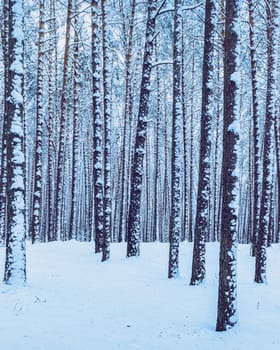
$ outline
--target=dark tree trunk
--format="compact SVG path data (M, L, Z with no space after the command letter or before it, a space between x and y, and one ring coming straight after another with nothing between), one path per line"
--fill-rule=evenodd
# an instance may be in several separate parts
M7 118L7 145L7 177L7 227L6 254L4 278L4 283L9 284L23 284L26 280L26 266L25 243L26 232L25 217L25 166L24 143L23 104L23 5L22 0L9 0L7 15L9 14L7 38L7 51L8 57L5 62L7 66L4 71L9 71L8 79L4 82L8 85L5 88L7 99L5 106L5 111Z
M67 239L64 234L62 222L63 202L64 171L65 167L65 150L66 128L67 106L68 101L67 96L67 85L69 81L69 74L70 56L69 52L70 48L70 36L72 9L72 0L68 0L67 11L66 27L65 40L65 47L64 54L62 88L61 102L60 121L60 125L58 145L58 153L56 175L55 198L54 209L55 207L55 239L61 238L63 240Z
M277 198L278 208L276 226L276 243L280 242L279 241L280 227L280 209L279 205L280 201L280 125L279 118L276 118L274 123L275 131L276 154L276 164L277 174L276 178L277 186ZM280 111L278 105L278 108L276 112L279 116Z
M74 11L73 10L74 18L74 31L73 64L73 81L73 126L72 151L72 166L71 189L71 197L70 218L69 239L77 239L78 217L79 208L78 203L78 181L79 153L79 131L78 127L79 123L79 80L80 82L79 73L79 48L78 25L78 9L77 0L75 0Z
M260 141L259 118L258 108L257 89L257 76L256 47L254 29L255 29L254 18L254 6L252 0L248 0L249 18L250 52L251 74L252 102L253 134L252 140L253 142L253 224L251 241L252 245L251 253L254 257L256 253L257 235L259 227L260 213L261 182L260 165L261 160L260 157Z
M194 162L194 109L194 105L195 73L195 60L194 51L193 53L192 61L191 86L191 102L190 125L190 154L189 185L189 231L188 238L190 242L193 242L194 224L193 225L194 219ZM193 43L193 50L195 49L195 45Z
M239 200L238 175L238 169L237 164L239 131L238 130L239 119L238 82L238 65L237 61L239 53L238 48L239 35L237 31L240 29L239 20L239 13L240 9L238 0L226 1L225 26L225 41L224 84L224 119L223 142L222 177L222 218L221 227L219 284L218 305L218 311L216 329L218 331L224 331L236 324L237 320L237 310L236 306L237 292L237 278L236 274L238 233L237 224Z
M93 124L94 134L93 138L94 146L93 157L94 169L93 173L94 189L94 222L95 244L95 253L101 252L102 248L103 226L103 167L102 148L103 150L102 141L102 129L103 121L100 109L101 105L100 68L99 46L98 29L98 0L92 0L92 74L93 96Z
M32 243L39 242L41 241L41 229L42 207L42 194L43 196L42 187L42 147L43 125L43 112L43 85L44 63L44 55L43 51L44 47L45 29L45 22L44 24L45 16L45 0L40 0L39 5L39 19L38 42L38 51L37 74L37 81L36 104L36 127L35 150L34 177L34 186L33 193L31 225L30 229L31 231L31 235Z
M48 92L49 96L48 105L48 154L47 185L47 206L48 224L47 231L48 241L52 241L56 236L54 232L55 228L54 217L54 189L55 159L55 146L54 148L55 137L54 128L56 120L57 114L57 34L56 15L56 11L55 0L50 0L50 16L51 20L48 22L49 26L48 30L49 30L51 38L49 40L49 54L48 61L49 71Z
M104 124L104 188L103 211L103 228L102 257L102 261L108 260L110 256L111 223L111 120L110 111L109 88L109 71L108 73L109 65L109 61L107 44L107 21L106 4L106 0L101 0L101 9L102 31L102 38L103 60L103 69L102 73L103 79L103 102Z
M274 162L273 151L273 146L275 110L275 66L276 62L275 58L276 38L276 7L277 5L275 0L268 0L266 8L267 22L267 80L266 103L266 110L264 130L264 143L263 166L262 191L261 198L259 227L256 250L255 282L260 283L266 283L266 260L267 262L266 250L268 241L269 229L269 217L272 194Z
M168 278L173 278L177 276L179 272L179 246L181 235L181 166L182 161L181 156L182 134L181 130L182 120L182 86L181 82L182 76L182 71L181 67L182 61L182 42L181 38L182 34L182 4L181 0L175 0L174 5L175 10L174 17L173 57L173 98L172 121L172 153L171 164L172 168L171 173L171 212L169 234L169 255Z
M211 111L211 104L213 97L212 85L213 79L213 61L214 39L214 11L215 9L213 0L206 0L205 9L205 22L204 43L202 95L201 125L200 142L199 169L198 191L196 217L194 236L194 244L192 270L191 285L199 284L204 281L205 275L205 241L207 236L210 236L208 232L210 226L209 223L210 181L210 160L211 138L211 129L213 109Z
M130 151L129 143L131 131L131 127L133 116L133 107L132 84L132 71L131 67L132 63L132 51L134 28L136 5L136 1L132 0L131 5L131 10L129 19L129 23L128 34L125 28L125 19L123 19L123 28L124 36L128 38L125 43L125 62L126 66L125 79L125 98L124 121L124 131L122 151L122 162L121 166L122 170L121 192L120 211L119 234L119 242L123 241L127 225L127 219L129 179L129 171Z
M6 196L7 184L7 138L6 140L7 134L7 104L9 93L9 73L8 69L9 61L8 51L9 47L8 46L9 24L10 20L9 13L9 0L3 0L3 17L2 40L2 44L4 63L4 115L2 127L1 152L1 166L0 189L0 243L4 243L6 236L7 200Z
M143 63L140 96L136 135L134 147L134 153L131 172L131 187L128 218L127 237L127 257L136 256L140 254L140 213L143 173L143 160L145 151L145 147L147 123L150 92L150 80L152 65L153 41L155 33L156 10L157 0L148 0L148 11L146 29L144 54Z

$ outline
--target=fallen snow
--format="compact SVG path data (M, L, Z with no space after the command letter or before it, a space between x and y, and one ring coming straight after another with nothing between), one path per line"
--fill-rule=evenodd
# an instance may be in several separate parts
M279 296L280 284L279 272L280 246L276 245L268 250L268 285L257 285L253 283L254 261L249 255L249 246L238 246L238 291L239 325L230 331L219 333L215 332L218 279L218 244L207 244L207 274L206 283L202 286L189 286L192 245L185 243L180 246L180 278L173 280L167 280L168 244L141 244L141 257L125 259L126 246L122 244L112 244L111 261L100 263L100 255L93 255L93 243L80 243L72 241L64 243L59 242L27 246L27 274L28 282L26 287L15 289L10 286L0 285L0 330L1 348L7 350L19 349L24 350L90 350L94 349L103 350L181 350L185 349L214 350L275 350L280 348L280 300ZM3 277L4 255L3 246L0 250L0 272Z

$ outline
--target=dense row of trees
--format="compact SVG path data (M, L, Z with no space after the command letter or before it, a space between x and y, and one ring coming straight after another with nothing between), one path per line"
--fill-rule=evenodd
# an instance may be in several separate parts
M140 255L140 241L170 241L168 273L170 279L179 273L179 245L182 240L194 241L192 274L190 284L202 284L206 274L205 250L207 241L221 241L217 330L224 330L236 323L236 282L237 243L251 243L256 262L255 282L266 282L266 247L279 240L280 214L278 206L280 193L280 134L278 88L279 51L277 46L279 14L277 0L226 1L222 0L189 1L175 0L149 0L145 2L118 0L67 1L41 0L2 0L1 27L1 95L3 99L1 117L0 241L8 247L4 282L25 281L25 238L38 242L75 239L83 241L95 240L95 253L102 252L102 261L110 259L110 242L127 242L127 257Z

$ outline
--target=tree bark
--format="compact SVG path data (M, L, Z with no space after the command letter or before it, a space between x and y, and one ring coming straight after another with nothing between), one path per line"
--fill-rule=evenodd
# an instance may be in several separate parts
M7 83L6 90L8 98L5 105L6 109L5 111L7 118L7 158L9 161L7 163L7 226L6 255L4 277L4 283L9 284L24 284L26 280L26 264L25 241L26 234L25 215L25 166L24 143L23 110L23 40L24 36L23 31L23 5L22 0L9 0L8 7L9 22L7 41L8 44L7 51L9 59L5 62L8 66L6 68L9 72L9 76L5 83Z
M218 308L216 331L224 331L234 326L237 322L237 308L236 304L237 296L237 270L236 272L237 258L238 226L237 222L238 218L239 197L238 160L239 120L239 97L238 84L239 80L238 67L239 43L239 32L240 28L239 21L240 2L238 0L226 1L225 26L225 39L224 43L225 47L224 78L224 118L223 141L222 176L222 217L219 266L220 264L219 279Z
M181 38L182 34L182 4L181 0L175 0L174 5L174 26L173 49L173 98L172 121L172 157L171 161L172 165L171 176L171 212L169 238L169 255L168 278L175 278L179 273L179 244L181 236L181 169L181 165L182 161L181 157L182 133L181 127L182 123L182 86L181 82L182 76L181 62L182 48L182 42Z
M137 124L136 135L134 146L134 154L131 173L131 185L127 233L127 257L136 256L140 254L140 213L143 173L143 160L145 151L145 147L147 123L149 105L150 89L150 81L152 65L153 41L155 33L156 10L157 0L148 0L148 10L146 28L145 43L143 63L141 85L139 107Z
M211 127L213 115L213 109L211 109L211 105L213 98L213 61L214 39L214 15L215 5L213 0L206 0L205 9L205 21L203 67L202 98L201 123L200 144L199 167L199 175L196 216L194 236L194 242L191 285L199 284L203 282L205 277L205 240L210 235L208 232L210 226L209 221L210 215L209 211L210 195L210 161L211 139Z
M275 76L275 67L276 61L275 57L276 37L276 7L277 5L275 0L268 0L266 5L267 27L267 80L266 103L266 110L264 130L264 143L263 166L262 191L260 209L260 217L256 251L255 282L258 283L266 283L266 260L267 262L266 250L268 241L269 229L269 219L273 182L274 160L273 156L275 108L275 85L276 81Z

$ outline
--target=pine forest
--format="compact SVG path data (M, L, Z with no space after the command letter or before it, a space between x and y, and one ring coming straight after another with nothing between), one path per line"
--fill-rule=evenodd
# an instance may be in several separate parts
M0 337L5 350L23 349L84 350L96 347L102 350L182 350L187 348L205 350L212 346L217 350L275 350L280 348L279 322L280 316L279 287L280 233L280 3L275 0L2 0L0 12L0 273L3 282L0 286Z

